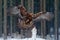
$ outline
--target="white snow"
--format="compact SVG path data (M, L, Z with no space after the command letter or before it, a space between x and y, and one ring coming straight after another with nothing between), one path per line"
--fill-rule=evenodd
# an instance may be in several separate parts
M46 39L38 38L34 38L36 39L30 38L26 38L22 39L14 38L8 38L5 40L44 40ZM0 40L4 40L4 38L0 38Z
M35 27L32 29L32 39L35 39L36 38L37 30Z
M20 34L19 36L14 35L14 38L11 38L11 36L7 36L7 39L5 40L46 40L42 38L38 38L36 37L37 29L34 27L32 30L32 37L30 38L22 38L24 39L20 38ZM0 37L0 40L4 40L3 36L1 39Z
M33 38L28 38L22 39L12 38L8 38L5 40L44 40L46 39L39 38L31 39ZM0 38L0 40L4 40L4 38Z

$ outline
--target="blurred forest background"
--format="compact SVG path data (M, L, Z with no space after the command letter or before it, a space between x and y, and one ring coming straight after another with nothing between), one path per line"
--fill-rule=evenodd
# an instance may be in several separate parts
M3 22L4 22L4 0L0 0L0 36L3 33L3 25L4 23ZM47 12L52 12L54 14L54 0L46 0L46 10ZM54 19L48 22L48 21L46 21L46 28L48 28L46 29L47 33L50 33L50 29L52 28L53 29L53 31L51 32L53 34L54 33ZM34 7L33 7L34 9L33 10L34 13L40 12L40 0L34 0L33 4L34 3ZM59 15L57 17L58 22L56 24L58 24L58 28L60 28L60 0L58 1L58 12L57 15ZM12 0L12 4L13 6L20 5L21 4L21 0ZM11 22L10 20L10 15L7 14L7 24L8 24L8 27L10 29L10 27L11 25L10 25L10 22ZM25 7L26 7L27 11L29 7L28 7L28 1L27 0L24 0L23 4L24 4ZM12 23L14 24L12 26L13 26L13 28L15 28L16 24L15 24L16 22L15 22L16 20L14 20L15 19L15 16L12 16L13 19L12 19ZM35 23L38 29L38 30L40 30L40 22ZM7 8L9 8L11 5L10 5L10 2L11 0L7 0ZM30 13L32 8L30 8ZM15 32L15 29L12 31ZM37 31L40 32L40 31ZM30 0L30 1L32 1ZM9 30L10 31L10 30ZM48 31L47 30L48 30ZM38 34L39 34L39 33Z

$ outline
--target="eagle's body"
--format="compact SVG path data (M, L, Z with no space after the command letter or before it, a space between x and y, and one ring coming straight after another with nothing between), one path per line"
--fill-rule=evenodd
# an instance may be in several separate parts
M39 12L35 14L34 13L29 13L29 12L28 13L24 6L19 6L17 7L19 9L20 12L19 12L19 14L17 13L18 14L18 23L17 24L20 29L23 30L22 35L26 29L26 34L25 35L27 36L30 35L30 38L32 36L32 31L31 30L33 30L36 27L34 26L34 21L37 21L43 19L43 20L49 20L53 18L53 14L51 18L51 14L49 12L48 13L47 12ZM28 35L27 33L29 33ZM18 12L18 11L17 11ZM13 13L13 12L12 12ZM27 35L26 34L27 34ZM31 35L30 35L31 34Z

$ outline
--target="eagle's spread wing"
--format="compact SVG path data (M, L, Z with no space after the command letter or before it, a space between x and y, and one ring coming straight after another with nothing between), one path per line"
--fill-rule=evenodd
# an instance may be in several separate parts
M53 20L54 15L50 12L46 12L46 13L41 15L34 19L32 20L35 21L45 20L50 21L52 18Z
M19 13L20 13L19 9L15 6L10 8L10 13L14 15L18 14Z

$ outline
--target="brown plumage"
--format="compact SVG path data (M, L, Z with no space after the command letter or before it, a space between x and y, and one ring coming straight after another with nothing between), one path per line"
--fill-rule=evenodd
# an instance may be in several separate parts
M25 25L23 26L23 24L21 25L24 27L28 28L29 27L29 25L33 25L32 19L38 19L39 20L39 19L43 19L43 20L45 19L45 20L49 20L54 17L51 17L51 14L49 12L38 12L39 13L33 14L33 13L29 13L29 12L27 12L26 8L23 6L20 5L20 6L18 6L18 9L20 9L20 12L22 16L25 16L25 18L23 19L24 20L24 23ZM27 26L28 25L28 26Z
M31 13L28 13L24 6L19 6L18 9L20 9L20 12L22 16L26 16L25 19L25 23L27 24L31 22L32 20L32 15L29 14Z

